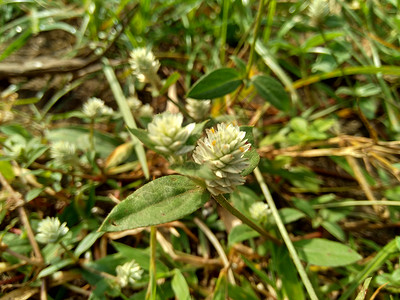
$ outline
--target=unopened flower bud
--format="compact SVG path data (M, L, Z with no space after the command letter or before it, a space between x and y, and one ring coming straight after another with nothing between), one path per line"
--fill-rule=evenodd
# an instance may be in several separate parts
M181 113L174 114L169 112L165 112L155 116L152 122L148 126L148 131L149 137L154 144L156 149L162 153L166 155L180 155L185 153L193 149L185 144L187 140L191 134L195 126L195 123L192 123L182 128L183 117Z
M131 261L126 263L122 265L117 266L116 270L117 276L118 279L121 286L121 287L125 287L129 285L129 284L133 284L142 278L143 270L136 262L137 261L133 260Z
M268 204L265 203L260 201L257 201L250 206L249 211L252 218L258 221L264 221L267 219L269 212L269 208Z
M39 242L44 244L49 243L54 243L58 241L64 236L68 233L69 230L65 223L61 224L60 220L57 218L47 217L47 218L41 221L38 226L38 233L36 236L36 238Z
M186 101L186 106L185 106L188 112L188 113L194 120L198 121L206 119L209 113L211 105L211 100L199 100L188 98Z
M159 62L151 51L145 48L137 48L130 53L131 59L129 60L133 74L142 82L149 81L151 82L153 78L151 77L157 76L157 72L160 66Z

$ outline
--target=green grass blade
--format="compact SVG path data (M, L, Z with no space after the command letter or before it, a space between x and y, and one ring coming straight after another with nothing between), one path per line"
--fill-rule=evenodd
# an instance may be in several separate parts
M383 265L390 255L398 250L397 242L398 238L394 239L379 251L375 257L366 265L362 271L357 274L356 278L352 281L347 289L338 300L343 300L347 299L351 296L358 286L362 284L365 279L373 272Z
M103 58L102 61L104 65L103 67L103 71L108 81L121 113L127 126L130 128L138 128L135 121L119 83L113 69L106 58ZM130 133L133 141L135 145L134 147L145 176L148 180L149 176L149 171L145 151L141 143L134 135Z

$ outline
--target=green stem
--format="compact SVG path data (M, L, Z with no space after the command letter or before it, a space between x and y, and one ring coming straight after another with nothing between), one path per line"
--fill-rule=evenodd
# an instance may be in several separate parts
M151 226L150 241L150 249L151 253L150 258L150 267L149 271L150 275L150 280L148 288L146 295L146 300L155 300L156 298L156 285L157 287L156 278L156 252L157 240L156 238L157 234L157 230L155 226Z
M90 148L93 153L95 151L94 138L94 122L95 124L94 118L91 118L90 125L89 138L90 144Z
M225 59L225 49L227 34L228 16L230 0L224 0L223 3L223 17L221 29L220 52L220 61L221 65L224 65Z
M311 300L318 300L316 293L298 256L293 244L278 212L273 199L260 171L257 166L254 171L254 173L268 204L271 210L273 216L277 225L279 231L285 243L293 261L301 278L304 285L309 295Z
M62 241L59 241L59 245L64 249L68 256L70 256L70 257L76 264L79 263L79 259L66 247Z
M281 242L281 241L277 239L277 238L273 236L265 230L249 219L239 211L230 204L223 195L216 195L218 196L213 196L216 201L233 215L242 221L242 222L250 227L262 235L262 236L280 246Z
M254 56L256 43L258 34L260 27L264 5L264 1L269 1L267 0L260 0L257 14L255 24L253 35L253 40L250 51L249 60L246 69L246 74L245 79L248 79L254 60Z

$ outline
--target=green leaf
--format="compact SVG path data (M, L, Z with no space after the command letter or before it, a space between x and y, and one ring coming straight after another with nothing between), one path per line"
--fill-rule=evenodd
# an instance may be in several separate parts
M354 263L362 258L359 254L349 247L343 244L336 242L324 239L314 238L316 239L304 240L293 243L298 253L300 258L309 263L314 265L321 266L335 267L336 266L343 266Z
M56 263L52 264L48 267L42 270L38 275L38 279L54 274L57 271L69 265L74 263L73 259L69 258L68 259L64 259Z
M119 231L170 222L181 218L193 212L202 206L209 198L209 193L205 191L204 187L199 186L196 182L189 178L178 175L173 175L160 178L150 182L137 190L126 199L117 205L106 218L99 230L108 232L113 231Z
M198 80L192 87L189 91L187 95L188 98L199 99L212 99L216 98L221 97L232 92L238 88L242 83L241 74L234 69L230 68L222 68L213 71L205 75Z
M180 77L181 75L177 72L176 71L170 75L167 79L165 83L161 89L159 93L162 95L163 94L167 91L169 87L175 83Z
M154 144L150 139L146 130L134 128L129 128L128 126L128 130L134 135L147 147L152 150L157 152L157 150L155 148Z
M322 228L323 227L331 234L335 237L342 242L343 242L346 240L346 236L344 231L342 229L337 223L328 221L323 221L321 224Z
M11 164L10 161L8 161L2 160L4 161L0 161L0 172L4 177L7 181L11 182L15 177L15 175Z
M97 239L101 237L104 233L100 232L91 232L81 240L81 241L76 248L74 252L74 254L77 258L78 257L87 250L95 243Z
M241 175L244 176L248 175L258 166L260 159L260 157L255 148L254 144L254 140L252 130L253 132L253 127L251 126L241 126L239 130L247 132L246 133L245 138L251 145L250 149L243 155L248 159L249 165L247 168L242 171Z
M260 234L252 229L248 226L244 224L240 224L240 225L233 227L233 228L229 234L228 239L228 245L229 247L235 244L243 241L252 238L260 236Z
M285 112L289 112L291 107L291 102L289 97L287 93L281 83L272 77L265 75L259 75L252 77L252 81L259 95L268 102L278 109Z
M174 165L173 164L170 168L174 170L183 175L198 178L210 180L213 180L217 178L213 171L212 171L208 165L204 164L205 165L200 165L196 163L192 162L185 162L184 164Z
M284 224L286 224L294 222L306 216L304 213L296 209L292 208L283 208L279 210L279 214Z
M171 283L172 284L172 288L174 292L177 299L180 300L190 300L190 293L189 288L184 276L183 275L179 269L175 269L174 272L175 273Z

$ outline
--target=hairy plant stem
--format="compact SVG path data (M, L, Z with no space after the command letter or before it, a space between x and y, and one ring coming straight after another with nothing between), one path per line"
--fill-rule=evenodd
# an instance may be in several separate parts
M151 253L150 258L150 267L149 271L150 275L150 280L148 288L146 295L146 300L155 300L156 298L156 285L157 287L156 278L156 257L157 235L157 230L156 226L151 226L150 239L150 249Z
M279 231L284 241L294 263L304 285L306 289L311 300L318 300L316 293L299 258L292 242L279 214L272 197L260 171L258 167L254 169L254 173L268 204L271 210L273 216L277 225Z
M219 204L227 210L233 215L242 221L242 222L250 227L256 231L262 236L280 246L281 242L281 241L269 233L244 215L230 204L223 195L212 196L217 202Z
M251 47L250 52L248 63L246 69L246 74L245 79L248 79L250 74L251 68L253 64L254 60L254 56L257 38L260 28L264 5L267 4L267 0L260 0L257 14L256 19L253 35L253 39Z

